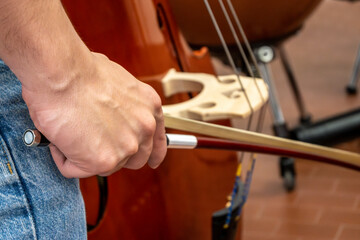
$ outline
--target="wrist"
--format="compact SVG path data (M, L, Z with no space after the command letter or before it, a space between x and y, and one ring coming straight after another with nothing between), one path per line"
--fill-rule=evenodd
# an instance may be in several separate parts
M69 52L65 55L59 54L56 57L55 55L53 60L40 65L36 72L34 72L35 79L31 80L31 88L35 88L40 91L48 91L54 93L62 92L67 90L71 88L75 83L79 81L85 77L84 75L90 74L91 70L93 67L93 57L91 52L87 49L81 49L80 47Z

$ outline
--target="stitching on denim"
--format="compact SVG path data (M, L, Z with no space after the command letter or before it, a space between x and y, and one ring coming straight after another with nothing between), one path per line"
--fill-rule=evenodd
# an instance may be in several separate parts
M32 239L37 240L36 230L35 227L35 223L34 218L31 211L30 210L30 206L27 198L26 197L22 184L18 176L18 174L16 174L17 176L17 181L19 186L19 190L20 190L23 197L22 198L25 203L27 213L31 224L32 234L34 238ZM5 156L5 157L8 162L8 164L10 164L10 160L7 153L8 153L5 149L2 136L0 134L0 144ZM14 168L14 172L16 173L16 168Z
M7 162L6 164L11 175L12 173L13 175L13 173L10 162L8 158L7 154L4 148L4 146L2 142L0 142L1 147L5 156Z

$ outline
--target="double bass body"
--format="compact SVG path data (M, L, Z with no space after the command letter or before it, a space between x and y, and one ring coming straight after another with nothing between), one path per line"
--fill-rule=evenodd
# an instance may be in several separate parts
M250 43L255 44L274 43L287 37L299 30L309 16L316 8L320 4L321 0L294 0L290 1L282 0L260 1L241 0L231 0L232 4L235 11ZM169 0L171 6L174 11L175 18L185 38L191 45L200 46L204 45L215 48L220 46L220 41L214 28L210 17L204 4L204 0L197 1L187 0ZM226 42L230 45L235 45L235 41L223 13L219 2L222 1L226 7L229 0L208 0L213 11ZM186 14L190 11L197 14ZM232 12L227 7L228 13Z
M226 196L231 192L237 163L236 154L228 152L197 150L169 150L165 160L161 166L155 170L145 167L139 170L133 170L123 169L108 178L108 198L103 217L99 223L87 236L91 239L211 239L211 216L213 212L223 208L226 202ZM76 1L62 0L63 4L71 20L79 34L91 50L103 53L126 69L136 77L154 87L162 98L164 105L188 99L188 94L179 94L168 99L163 98L160 81L162 76L172 67L180 71L214 73L206 48L193 52L187 47L172 17L167 1L157 0L116 0L92 1L80 0ZM81 180L81 186L87 213L87 220L89 224L94 224L98 216L99 192L95 178Z
M211 213L224 207L227 195L231 192L237 165L237 158L235 153L212 150L169 150L163 164L155 171L146 166L138 171L123 169L108 178L108 198L103 217L97 226L88 233L89 239L211 239ZM169 69L174 68L179 71L214 73L209 54L206 48L195 51L190 50L175 23L167 0L106 0L100 1L72 0L61 0L71 20L79 34L91 50L103 53L126 69L136 77L154 87L162 98L164 105L186 100L189 94L181 94L165 99L163 95L160 80ZM242 21L245 30L251 42L276 39L290 34L298 29L320 0L297 0L296 2L280 0L262 2L261 6L255 1L233 1ZM219 46L218 39L209 23L208 14L199 8L203 1L185 1L171 0L183 32L188 42L197 45ZM81 180L81 187L85 202L88 223L94 225L99 213L99 191L95 177ZM225 32L225 37L229 39L229 32ZM200 30L195 27L203 24ZM231 36L227 43L232 43ZM197 12L190 15L188 11Z

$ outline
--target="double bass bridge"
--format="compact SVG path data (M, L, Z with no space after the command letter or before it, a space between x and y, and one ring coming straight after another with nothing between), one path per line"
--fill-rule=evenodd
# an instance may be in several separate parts
M181 72L171 69L162 80L163 91L165 96L169 97L175 94L186 92L199 92L196 96L184 102L163 106L163 112L168 115L204 121L212 121L233 118L246 118L254 111L260 109L267 100L269 95L267 86L263 79L243 76L233 75L215 76L210 74L200 73L187 73Z

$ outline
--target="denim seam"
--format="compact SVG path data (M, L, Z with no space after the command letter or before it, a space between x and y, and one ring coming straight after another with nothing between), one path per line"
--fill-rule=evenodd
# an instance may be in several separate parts
M8 168L8 170L12 176L14 174L13 167L12 168L9 158L8 160L8 156L4 148L4 144L3 146L2 142L0 142L1 146L2 149L7 162L6 164Z
M11 175L15 175L17 183L18 183L19 189L22 195L22 199L26 208L26 210L28 214L29 220L31 224L31 228L33 233L34 240L37 240L36 232L35 227L35 223L34 219L30 210L29 202L28 201L21 182L19 179L19 175L18 175L14 164L9 151L5 143L4 142L3 138L0 133L0 144L5 156L5 157L9 164L10 164L14 167L12 168L13 174Z

